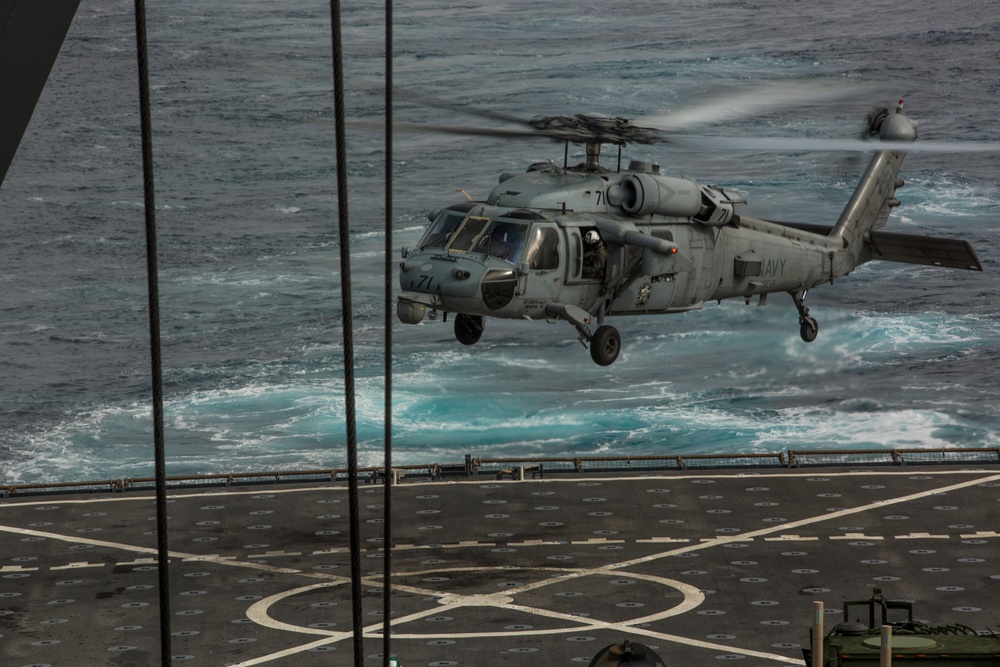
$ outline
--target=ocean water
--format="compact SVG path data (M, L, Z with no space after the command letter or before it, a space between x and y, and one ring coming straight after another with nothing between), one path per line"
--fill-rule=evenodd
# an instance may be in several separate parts
M812 345L801 342L792 300L773 294L765 308L731 301L682 315L617 319L625 350L613 367L597 368L566 323L490 321L479 345L463 348L442 321L394 327L393 442L395 463L450 462L473 456L625 455L870 448L1000 446L1000 155L911 154L903 166L902 202L886 229L969 239L983 261L983 274L874 262L807 297L821 334ZM329 7L326 3L164 0L148 6L158 227L168 474L187 474L342 466L346 460ZM467 106L517 115L594 112L637 118L688 109L732 95L733 113L697 130L727 136L854 137L870 107L904 98L924 141L1000 141L1000 4L995 0L916 0L889 12L876 3L713 0L548 3L410 0L395 7L397 122L486 124L453 108ZM132 5L128 0L84 0L0 196L0 484L153 475L143 212ZM660 162L666 172L732 188L747 197L751 216L830 224L837 219L869 157L847 153L701 152L633 145L624 156ZM352 128L348 134L360 463L382 462L384 155L381 135ZM562 155L561 144L399 133L395 138L394 239L397 246L416 243L432 210L493 188L499 174ZM348 117L375 120L382 114L384 13L380 2L345 2L342 12ZM837 98L740 113L740 92L771 83L845 88Z

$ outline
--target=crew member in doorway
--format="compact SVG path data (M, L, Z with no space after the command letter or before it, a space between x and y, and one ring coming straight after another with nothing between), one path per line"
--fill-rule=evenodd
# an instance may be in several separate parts
M584 235L583 279L599 280L604 278L605 271L608 257L608 252L606 246L597 230L589 230Z

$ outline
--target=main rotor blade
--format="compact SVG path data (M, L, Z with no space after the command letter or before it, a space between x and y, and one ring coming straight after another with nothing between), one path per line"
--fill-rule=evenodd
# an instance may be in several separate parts
M447 134L462 136L489 136L505 138L550 138L556 140L563 140L567 138L563 132L531 129L509 128L493 128L466 126L447 126L405 123L393 123L393 130L397 132L418 133ZM384 132L386 123L377 121L349 120L345 123L351 127Z
M851 151L855 152L888 150L893 151L940 153L1000 152L1000 142L890 142L874 140L850 139L765 138L671 135L673 145L694 150L769 151L801 152L824 151Z
M516 116L508 113L461 104L404 88L396 87L395 92L405 98L427 107L445 109L467 115L530 127L530 119Z
M423 124L401 123L393 125L394 131L420 133L438 133L458 135L489 136L508 138L542 138L584 144L592 143L622 145L630 143L669 143L672 139L658 130L631 125L626 119L609 119L605 117L573 116L554 116L550 117L537 117L530 122L530 129L512 128L491 128L468 126L447 126ZM384 132L384 123L376 121L347 120L348 126Z
M851 85L838 85L794 82L759 82L748 88L719 92L698 100L697 105L674 112L632 119L635 123L660 128L665 131L680 131L694 126L734 120L784 108L791 108L821 101L847 97L867 96L873 86Z
M819 139L784 137L763 137L759 138L715 136L683 135L672 134L668 136L660 135L658 141L688 150L725 151L835 152L869 152L881 150L932 153L967 153L1000 152L1000 142L957 142L953 141L933 142L889 142L876 140L850 139ZM445 134L457 136L483 136L520 139L545 138L557 141L581 141L579 134L568 128L534 129L477 127L473 126L448 126L405 123L396 123L393 127L396 132L424 134ZM363 129L384 132L385 124L380 121L348 120L347 126ZM319 119L320 122L329 123L331 119Z

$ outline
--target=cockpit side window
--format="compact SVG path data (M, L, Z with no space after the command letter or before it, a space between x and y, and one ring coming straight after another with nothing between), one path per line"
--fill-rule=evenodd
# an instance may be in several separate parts
M528 233L528 227L527 223L501 220L494 220L480 238L473 250L517 265L520 260Z
M530 270L553 270L559 267L559 240L558 233L555 228L546 226L536 226L532 233L526 257Z
M444 248L451 236L465 218L467 214L453 211L445 210L437 217L425 234L418 246L419 249L432 248Z

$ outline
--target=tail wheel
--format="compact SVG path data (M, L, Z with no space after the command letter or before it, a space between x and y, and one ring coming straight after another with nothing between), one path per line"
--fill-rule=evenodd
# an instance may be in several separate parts
M812 342L817 338L818 332L818 323L813 317L805 317L800 320L800 337L806 342Z
M483 333L485 325L484 318L481 316L462 314L457 314L455 320L454 329L455 335L457 340L464 345L473 345L479 341Z
M590 341L590 351L593 361L599 365L603 366L607 366L613 363L617 358L621 349L621 338L619 332L614 327L607 325L603 325L597 328Z

